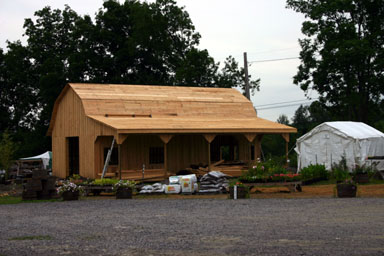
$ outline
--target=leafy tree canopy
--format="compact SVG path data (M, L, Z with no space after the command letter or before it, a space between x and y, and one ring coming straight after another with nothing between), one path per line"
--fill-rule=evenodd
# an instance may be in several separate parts
M379 115L383 115L383 110L379 105L383 103L384 85L384 5L382 0L287 0L287 7L304 14L307 20L302 24L302 32L306 37L299 41L302 49L300 55L302 62L294 79L294 83L300 86L304 91L315 90L320 94L320 103L328 107L336 119L343 120L361 121L374 125Z
M25 154L39 153L50 148L50 141L45 135L49 123L54 102L66 83L73 82L140 84L153 84L214 87L243 87L244 71L231 55L226 59L222 68L214 60L207 51L198 48L200 37L187 12L172 0L158 0L152 3L130 0L120 3L115 0L107 0L93 19L89 16L80 16L68 6L61 10L47 7L35 12L35 19L26 19L24 25L27 42L25 46L18 42L8 42L8 49L4 53L0 48L0 109L5 115L0 117L0 132L8 128L10 132L19 134L13 138L18 138L23 146L19 152ZM259 89L259 80L250 80L252 92Z

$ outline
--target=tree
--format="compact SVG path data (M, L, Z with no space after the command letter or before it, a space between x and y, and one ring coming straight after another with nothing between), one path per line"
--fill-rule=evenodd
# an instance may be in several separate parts
M384 87L384 25L384 5L382 0L335 0L331 1L325 0L287 0L287 7L304 14L307 20L302 24L302 31L306 38L299 41L302 49L300 54L300 58L302 62L294 79L294 83L300 86L304 91L315 90L320 94L320 102L328 107L337 119L360 121L374 124L379 114L383 115L383 110L378 105L383 101Z
M50 148L50 139L45 136L49 123L54 103L66 83L73 82L140 84L149 84L215 87L242 87L245 72L238 65L234 58L229 57L225 60L223 68L219 70L220 63L216 63L206 50L198 49L200 35L195 28L187 12L172 0L158 0L152 3L130 0L120 3L115 0L107 0L93 19L89 16L80 16L68 6L61 10L47 7L35 12L35 19L26 19L24 25L27 42L25 46L18 42L8 42L8 52L0 51L0 109L5 115L0 117L0 133L8 128L13 137L23 144L18 153L37 154ZM259 90L259 80L250 80L253 90Z
M4 131L1 137L0 144L0 169L4 169L6 172L6 179L8 176L8 170L11 165L16 149L16 145L11 138L10 135L7 130L5 131Z
M298 131L297 136L299 137L308 132L311 128L311 122L310 117L309 106L300 105L298 109L296 110L294 115L292 119L292 126L294 126Z
M289 120L287 116L285 114L281 114L278 118L276 122L281 124L288 125L289 125Z

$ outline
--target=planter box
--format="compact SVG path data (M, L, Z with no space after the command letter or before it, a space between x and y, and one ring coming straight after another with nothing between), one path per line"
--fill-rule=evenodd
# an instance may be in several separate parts
M249 198L249 192L248 187L237 187L237 199L244 199ZM230 199L234 199L234 187L230 187Z
M62 193L62 197L64 201L67 201L78 200L79 196L79 191L72 192L70 191L66 191Z
M356 185L352 184L347 184L339 183L341 184L337 184L337 196L340 198L352 197L356 197L357 187Z
M132 199L132 189L130 188L121 188L116 191L116 199Z

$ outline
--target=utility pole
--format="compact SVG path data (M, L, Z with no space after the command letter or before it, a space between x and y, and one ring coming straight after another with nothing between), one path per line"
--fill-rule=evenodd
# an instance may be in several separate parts
M249 86L248 71L248 67L247 54L248 53L244 52L244 64L245 80L245 95L250 101L250 90Z

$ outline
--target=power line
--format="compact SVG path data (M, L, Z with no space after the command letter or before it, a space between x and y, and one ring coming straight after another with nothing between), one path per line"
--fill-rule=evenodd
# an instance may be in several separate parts
M298 49L301 47L297 46L294 46L296 47L283 48L277 49L273 49L267 50L256 52L250 52L250 54L255 54L270 53L285 51L294 49Z
M267 62L282 61L286 60L299 59L299 57L290 57L286 58L272 59L261 60L253 61L248 62L248 64L257 63Z
M305 103L300 103L290 104L278 106L267 107L263 108L257 108L257 111L264 110L279 108L283 108L292 106L303 105L307 105L313 102L307 102Z
M260 105L254 106L257 107L261 107L274 105L278 105L288 103L298 102L305 101L314 101L318 99L319 98L314 98L316 99L309 99L311 100L305 99L299 100L289 101L274 103L272 103Z

